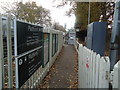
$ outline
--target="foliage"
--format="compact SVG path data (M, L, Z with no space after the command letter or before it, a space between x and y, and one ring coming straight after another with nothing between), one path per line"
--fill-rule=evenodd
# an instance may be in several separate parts
M78 29L83 30L87 29L88 21L88 17L89 3L87 2L78 2L76 3L77 5L75 12L76 20L75 28L80 28ZM101 18L101 21L106 21L106 3L104 2L90 2L90 22L95 22L100 20ZM102 15L102 18L99 17Z
M113 17L115 4L114 2L108 2L106 5L107 8L106 13L106 18L108 22L108 25L111 27L109 29L111 30L112 27Z
M65 28L61 25L58 23L57 22L53 23L53 27L52 25L53 29L59 30L65 32L66 32Z
M74 14L75 6L76 8L76 3L74 2L72 2L64 0L58 0L60 1L56 0L53 0L53 6L57 8L59 8L63 7L67 5L71 6L69 10L65 12L67 13L65 13L67 17L68 15L70 18L71 14Z
M67 16L72 16L70 15L74 13L76 17L75 29L76 28L77 28L81 30L83 30L87 29L88 20L88 16L89 2L71 2L63 0L64 1L59 2L56 6L58 8L62 7L69 4L69 5L73 7L69 9L66 13ZM114 9L114 2L90 2L90 22L101 21L107 21L109 26L110 25L112 24ZM54 2L56 1L57 3L57 0L54 0Z
M77 6L75 11L76 21L75 28L79 28L80 30L80 28L85 29L87 25L88 21L87 22L88 16L88 8L89 4L88 6L89 3L82 2L82 3L77 2L77 4L76 2Z
M44 26L50 26L51 24L51 22L50 11L46 9L41 6L37 6L36 2L28 2L24 3L22 2L18 2L20 3L15 3L15 5L12 9L8 9L8 8L4 6L4 11L5 9L6 13L12 13L13 14L19 19L25 20L29 22L41 24Z

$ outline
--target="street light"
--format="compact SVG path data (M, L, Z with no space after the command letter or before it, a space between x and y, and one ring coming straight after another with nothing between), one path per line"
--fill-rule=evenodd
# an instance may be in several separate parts
M90 0L89 0L89 4L88 15L88 25L90 22Z

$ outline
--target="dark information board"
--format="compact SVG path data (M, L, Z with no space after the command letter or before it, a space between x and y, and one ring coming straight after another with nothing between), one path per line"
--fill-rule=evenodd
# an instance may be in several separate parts
M55 50L56 44L55 45L56 39L56 34L53 34L52 37L52 56L56 55L55 54Z
M35 51L23 56L19 58L18 59L18 64L17 62L18 66L18 74L19 78L18 76L19 87L21 87L31 76L42 64L42 57L43 59L42 54L42 46L41 48Z
M53 34L52 37L52 55L53 57L58 50L58 34Z
M56 34L55 41L55 46L56 44L55 51L56 53L58 50L58 34Z
M43 28L39 26L33 25L26 23L18 21L17 22L17 53L18 55L26 52L33 49L38 47L42 45L42 30Z
M44 33L44 65L46 65L49 61L49 34L48 33Z
M16 88L20 88L34 73L42 64L43 62L43 34L42 29L44 29L40 26L27 23L19 21L16 21L16 27L17 27L14 32L15 32L14 35L15 50L15 54L16 58L15 57L16 63Z

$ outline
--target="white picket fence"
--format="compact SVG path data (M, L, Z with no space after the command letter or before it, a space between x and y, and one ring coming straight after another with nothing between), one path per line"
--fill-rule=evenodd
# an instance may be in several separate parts
M99 56L101 55L97 54L91 50L81 44L77 43L76 43L75 47L76 47L78 54L79 65L78 74L78 80L79 78L78 82L79 82L78 88L104 88L109 89L109 83L113 84L112 85L112 88L119 88L120 90L120 85L119 85L120 80L120 76L118 76L120 72L120 67L117 67L120 65L120 61L115 65L113 70L114 71L110 72L110 61L108 57L101 57Z

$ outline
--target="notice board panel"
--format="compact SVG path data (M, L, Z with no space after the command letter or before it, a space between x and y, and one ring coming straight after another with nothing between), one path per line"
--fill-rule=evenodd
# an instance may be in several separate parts
M17 79L18 83L18 86L21 87L34 73L42 64L42 57L43 59L42 54L42 46L41 48L28 54L21 57L17 58L17 63L18 73L17 71L18 81Z
M58 34L56 34L55 41L55 54L58 50Z
M48 33L44 33L44 65L46 65L49 61L49 34Z
M42 38L43 40L42 34L42 30L43 28L39 26L26 23L18 21L16 22L17 24L17 34L16 32L17 36L16 34L17 38L17 55L19 55L33 49L38 47L41 46L42 46Z
M55 37L56 39L56 34L53 34L52 37L52 56L56 55L55 54L55 50L56 44L55 42L56 40Z
M58 50L58 34L53 34L52 37L52 55L53 57Z

